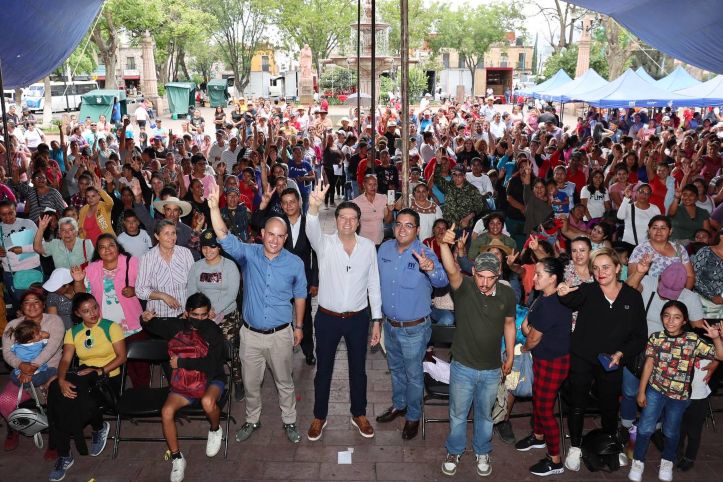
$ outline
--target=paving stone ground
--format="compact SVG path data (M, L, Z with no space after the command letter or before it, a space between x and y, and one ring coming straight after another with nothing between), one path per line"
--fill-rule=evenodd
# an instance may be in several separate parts
M403 421L399 419L389 424L378 424L372 420L389 406L391 385L385 358L380 351L369 352L367 359L368 393L368 415L376 430L374 439L363 439L349 422L348 372L345 347L342 342L337 353L328 422L323 438L317 442L309 442L305 436L299 444L291 444L283 434L274 381L268 371L262 391L264 404L261 420L262 427L243 443L233 442L233 433L244 422L244 402L234 403L232 410L237 422L232 427L227 460L221 453L211 460L205 456L205 442L182 442L181 447L187 459L186 481L439 481L444 480L469 481L480 480L475 471L473 454L468 451L463 457L456 476L448 477L441 473L440 466L445 455L444 442L447 432L447 423L429 424L425 441L420 435L412 441L401 441ZM117 459L113 460L110 440L103 454L97 458L77 456L65 480L71 482L86 482L92 479L98 482L152 482L168 480L171 464L163 460L165 443L121 443ZM0 481L46 481L53 462L43 460L41 450L35 448L31 439L23 438L15 452L0 452ZM714 432L710 424L704 429L702 447L694 469L687 473L675 472L675 481L723 481L723 417L717 413L718 433ZM521 453L503 444L495 434L490 481L538 481L526 469L544 455L543 449ZM294 359L294 376L297 392L298 425L304 435L312 419L314 367L306 366L302 352L297 352ZM585 481L626 481L627 469L610 474L589 472L584 468L579 472L550 477L546 480ZM161 436L160 425L123 423L124 435ZM659 453L651 445L644 481L657 480ZM205 434L209 428L206 422L193 422L179 427L179 434ZM512 420L517 438L527 435L530 426L528 416ZM353 448L352 465L337 465L337 452ZM333 231L333 211L322 211L324 229ZM528 402L517 405L516 412L529 412L532 406ZM430 415L445 417L445 408L429 409ZM723 409L723 398L713 399L714 408ZM598 420L588 420L590 429L597 425ZM7 376L2 376L0 384L4 384Z

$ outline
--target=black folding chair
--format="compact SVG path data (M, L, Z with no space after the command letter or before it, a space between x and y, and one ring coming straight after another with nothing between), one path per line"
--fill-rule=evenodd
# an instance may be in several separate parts
M161 411L169 392L169 386L154 388L126 388L126 365L123 365L121 394L118 401L116 413L116 429L114 439L113 458L117 457L119 442L165 442L165 437L122 437L121 428L123 420L129 420L135 423L146 421L154 423L160 423ZM136 342L131 345L127 353L128 361L134 360L145 361L153 365L160 365L168 381L171 374L166 340L151 339ZM231 415L231 407L230 386L227 382L227 387L218 403L221 410L221 419L226 421L226 430L224 434L224 459L227 455L229 430ZM189 420L207 420L199 402L177 412L177 418ZM179 436L177 440L206 440L206 436ZM232 364L226 363L229 370L228 383L233 379L233 369ZM227 351L227 361L232 358Z
M425 439L426 435L426 423L438 423L449 422L449 418L428 418L425 409L428 406L448 406L449 402L449 385L445 383L434 380L429 374L425 373L424 376L425 395L423 399L421 419L422 424L422 438ZM443 348L451 348L456 327L452 326L433 325L430 342L433 346Z

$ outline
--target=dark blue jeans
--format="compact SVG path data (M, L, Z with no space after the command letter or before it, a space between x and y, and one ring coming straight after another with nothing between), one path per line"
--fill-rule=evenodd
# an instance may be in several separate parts
M352 417L366 415L366 404L367 378L365 370L365 365L369 327L369 316L366 309L354 317L343 319L326 314L318 310L315 318L317 370L314 380L315 395L314 417L318 419L327 419L330 389L337 347L343 337L347 347L351 408Z
M651 437L655 431L657 423L664 411L662 431L664 436L664 445L662 459L675 462L680 434L680 427L683 416L691 400L679 400L668 397L649 386L646 389L646 406L642 411L638 424L637 435L634 452L634 459L644 461Z

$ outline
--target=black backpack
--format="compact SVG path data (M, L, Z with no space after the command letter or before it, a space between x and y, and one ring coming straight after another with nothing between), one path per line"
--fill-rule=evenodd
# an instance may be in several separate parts
M615 435L612 435L600 429L595 429L586 434L583 438L581 448L583 461L587 468L592 472L602 471L611 472L620 469L619 454L624 451L622 446Z

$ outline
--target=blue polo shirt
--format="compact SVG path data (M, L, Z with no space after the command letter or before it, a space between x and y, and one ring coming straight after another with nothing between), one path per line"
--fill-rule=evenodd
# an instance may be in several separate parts
M274 258L270 260L264 254L263 245L242 243L236 236L228 235L223 240L219 239L219 244L241 266L244 280L243 301L243 319L252 327L263 330L270 329L286 323L293 322L291 299L307 298L307 286L303 261L297 256L284 249Z
M378 264L382 296L382 311L385 316L397 321L412 321L428 316L431 312L431 301L432 289L444 287L449 283L448 278L441 263L431 249L416 240L402 253L398 252L396 240L388 240L381 245L378 251ZM430 272L421 271L417 260L412 253L414 250L418 253L424 252L426 256L434 262L434 270Z

